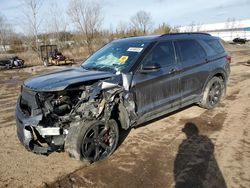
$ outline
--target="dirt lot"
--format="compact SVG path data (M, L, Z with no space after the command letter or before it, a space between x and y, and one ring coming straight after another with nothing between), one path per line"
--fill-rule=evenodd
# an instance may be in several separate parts
M206 187L225 188L223 187L250 188L250 73L250 67L246 63L250 58L250 47L226 45L233 59L231 66L231 73L227 96L219 107L210 111L202 109L194 105L155 121L123 133L124 140L113 155L107 160L90 165L71 159L64 153L53 153L48 157L34 154L26 151L19 143L16 134L14 115L14 109L20 86L23 80L33 75L55 69L59 69L63 67L51 67L47 68L39 67L4 71L0 71L0 134L0 187L174 187L176 182L180 188L184 179L188 179L197 182L197 188L202 184ZM195 135L187 139L182 129L187 122L195 124L199 130L199 135ZM188 126L191 131L192 126Z

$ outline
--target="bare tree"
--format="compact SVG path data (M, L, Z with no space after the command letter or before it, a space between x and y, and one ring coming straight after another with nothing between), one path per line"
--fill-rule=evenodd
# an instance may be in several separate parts
M193 20L188 26L188 28L186 32L194 32L195 30L195 22Z
M181 26L179 25L172 27L170 32L173 33L179 33L180 31Z
M42 7L43 0L23 0L24 9L23 10L24 15L25 19L25 29L26 33L32 37L32 39L33 40L29 41L29 45L39 56L39 43L38 39L39 29L41 24L43 20L39 15L41 7Z
M99 5L96 1L80 0L70 0L69 4L68 13L68 14L79 31L84 35L86 44L87 44L88 49L89 53L93 53L93 45L95 37L95 35L99 30L103 19L102 14L102 10L100 4Z
M127 36L129 32L130 28L129 27L129 23L120 21L117 25L116 28L116 34L118 37L119 38L123 38Z
M226 22L225 23L225 28L232 31L230 31L230 37L232 41L233 38L233 30L237 29L237 24L235 23L237 23L235 18L228 18Z
M46 22L48 23L46 26L49 32L53 34L53 38L57 44L62 40L61 34L65 34L66 32L67 27L67 23L66 19L63 14L61 13L65 11L61 9L57 2L58 2L57 0L54 0L50 1L50 6L49 11L47 15L48 15ZM63 37L65 42L66 38L66 37Z
M1 50L5 51L6 53L7 49L6 47L10 40L11 36L12 32L13 34L11 26L9 23L7 23L4 17L0 15L0 44L2 48Z
M158 28L155 29L153 33L158 34L163 34L170 33L172 29L171 26L165 23L163 23L159 25Z
M195 26L195 30L196 32L200 32L202 28L202 27L201 23L197 23Z
M225 23L225 28L228 29L236 29L237 27L236 23L236 19L234 18L228 18L226 22Z
M130 18L131 24L132 27L135 31L140 33L141 31L144 35L145 34L151 29L153 24L152 20L151 15L149 12L141 11L140 11L135 14L135 15Z

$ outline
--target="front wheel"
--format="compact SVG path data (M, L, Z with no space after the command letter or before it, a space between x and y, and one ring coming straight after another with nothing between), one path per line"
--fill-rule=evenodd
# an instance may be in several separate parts
M117 146L119 138L119 131L118 126L115 120L109 120L108 122L102 121L98 121L84 122L84 123L80 125L79 131L75 131L74 135L72 135L73 140L69 143L66 145L71 145L67 148L71 148L71 149L67 151L69 152L71 156L76 154L81 158L79 159L90 161L88 162L93 162L105 159L112 154L115 150Z
M203 94L203 96L200 102L200 106L207 109L211 109L217 106L219 103L221 99L221 98L225 92L225 84L223 80L221 78L217 77L213 77L207 84L207 85Z

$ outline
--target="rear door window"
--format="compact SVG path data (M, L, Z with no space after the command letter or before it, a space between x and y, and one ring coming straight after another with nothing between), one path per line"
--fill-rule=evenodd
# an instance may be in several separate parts
M175 42L176 48L177 48L180 59L181 62L186 66L191 66L197 64L204 63L206 57L206 53L199 43L195 40L192 40L189 39L185 40L180 40Z

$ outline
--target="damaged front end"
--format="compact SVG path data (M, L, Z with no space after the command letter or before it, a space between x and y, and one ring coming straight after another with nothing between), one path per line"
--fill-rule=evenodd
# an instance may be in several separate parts
M17 133L19 139L27 149L40 154L48 154L54 151L59 151L63 149L63 145L65 137L67 133L67 129L69 125L69 115L72 109L77 103L81 94L80 91L73 91L73 90L57 92L38 92L31 90L23 85L21 92L21 95L17 102L16 111Z
M64 149L65 142L69 137L75 135L69 134L79 122L98 120L107 122L111 119L114 119L118 121L123 129L127 129L136 122L137 116L135 112L135 105L132 93L129 92L129 87L132 77L132 75L121 74L111 78L83 84L85 86L72 87L74 88L69 87L63 91L49 92L42 91L40 92L34 91L24 85L22 88L21 94L17 102L16 111L17 132L19 140L30 151L40 154L49 154L55 151L63 151Z

